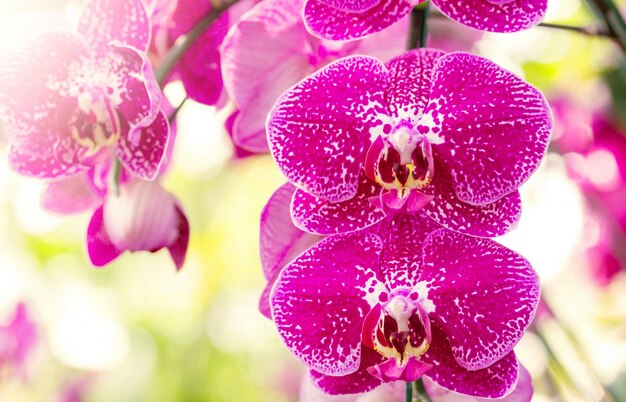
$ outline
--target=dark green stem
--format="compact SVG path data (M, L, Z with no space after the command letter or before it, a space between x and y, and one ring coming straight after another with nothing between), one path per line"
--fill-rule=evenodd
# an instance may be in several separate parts
M417 5L411 10L410 21L409 34L407 42L407 49L425 48L428 32L428 26L427 22L429 14L430 1L426 1Z
M602 30L595 26L587 27L573 26L561 24L547 23L540 23L538 26L540 27L559 30L563 30L567 31L574 32L587 36L598 36L610 38L614 38L614 35L607 31Z
M412 402L413 400L413 384L410 382L406 382L405 389L405 402Z
M539 27L550 29L561 30L578 33L586 36L603 37L614 39L616 38L615 34L608 30L600 27L594 26L575 26L563 24L545 22L538 24L538 28ZM433 12L429 15L433 18L442 19L447 17L439 12Z
M607 30L615 40L625 54L626 54L626 23L618 8L612 0L587 0L590 6L606 26Z
M212 2L213 6L209 13L196 23L196 25L191 29L180 43L176 45L167 53L155 72L156 79L161 87L163 87L171 71L186 52L205 31L225 12L239 0L221 0Z
M420 402L432 402L432 401L424 386L423 377L420 377L419 379L415 381L415 385L417 397L417 401Z
M112 189L114 195L119 196L120 191L119 189L122 167L120 162L118 158L114 158L109 175L109 180L108 187L109 193Z
M169 117L168 120L170 124L175 120L178 114L182 108L186 103L186 102L190 99L186 96L180 103Z

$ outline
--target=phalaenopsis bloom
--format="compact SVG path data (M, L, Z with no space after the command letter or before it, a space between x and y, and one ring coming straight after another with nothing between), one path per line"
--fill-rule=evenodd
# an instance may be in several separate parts
M133 175L150 180L156 176L167 146L169 129L167 120L160 111L161 95L145 55L150 37L148 18L142 1L89 0L79 23L78 32L55 32L47 34L9 57L0 68L0 111L9 139L9 159L14 169L23 174L48 179L64 178L117 158Z
M155 252L163 248L167 248L177 268L182 268L185 260L189 239L189 225L185 214L175 196L163 189L157 181L150 182L139 180L133 180L119 186L119 195L111 191L104 200L103 205L96 209L89 224L87 236L87 249L91 262L96 266L104 266L125 251L146 251Z
M306 0L304 8L304 19L308 29L315 35L332 40L344 40L358 38L380 31L395 23L410 12L413 7L425 0L367 0L363 1L347 0ZM442 0L432 0L433 4L444 14L452 19L476 29L495 32L514 32L529 28L537 24L542 20L547 8L547 0L466 0L462 1Z
M518 221L521 209L518 188L534 171L545 153L552 124L550 110L542 94L528 83L484 58L460 52L447 54L432 48L406 52L384 64L373 58L362 56L347 57L331 64L296 85L281 96L268 117L267 129L270 149L280 168L290 181L298 187L292 202L292 216L297 227L313 233L330 234L350 232L370 226L394 212L423 213L445 227L471 235L494 236L505 233Z
M285 90L325 65L342 57L354 54L372 55L386 61L404 50L404 41L396 38L406 36L409 27L406 20L387 30L361 41L337 42L318 39L307 32L302 21L302 0L265 0L246 13L230 32L224 42L222 50L222 70L226 89L240 111L235 119L233 129L233 138L236 144L255 152L267 152L268 148L265 129L265 122L268 114L276 100Z
M311 371L312 378L321 389L330 394L358 393L368 391L386 382L401 380L410 382L424 376L440 386L458 393L485 398L499 398L511 392L518 381L519 365L512 350L532 320L539 298L539 286L536 274L523 257L489 239L468 236L441 228L422 214L413 215L399 214L368 229L348 234L327 237L289 263L281 272L271 294L272 316L286 345Z

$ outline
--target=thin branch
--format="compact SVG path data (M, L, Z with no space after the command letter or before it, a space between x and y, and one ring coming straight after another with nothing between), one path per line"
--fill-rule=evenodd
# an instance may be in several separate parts
M606 26L607 30L621 48L625 55L626 53L626 23L619 10L612 0L586 0L590 6L601 19Z
M168 76L173 68L195 42L218 18L232 6L238 2L238 0L223 0L218 2L211 2L219 4L213 4L213 8L200 20L196 24L187 34L180 43L176 44L165 56L163 60L155 71L156 79L162 88Z
M553 23L548 23L547 22L538 24L539 27L550 29L563 30L573 32L584 35L589 36L603 37L615 39L616 38L615 34L611 32L607 29L603 29L599 27L593 26L575 26L563 24ZM433 12L430 17L439 19L448 18L440 12Z
M614 35L610 32L603 30L598 27L594 26L585 27L560 24L552 23L541 23L537 26L552 29L568 31L578 33L587 36L597 36L601 37L614 38Z

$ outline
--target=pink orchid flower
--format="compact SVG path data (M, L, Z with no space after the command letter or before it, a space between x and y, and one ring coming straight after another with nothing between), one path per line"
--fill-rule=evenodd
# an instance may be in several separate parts
M69 177L114 157L118 158L127 169L138 177L149 180L156 176L168 143L169 130L167 122L159 110L161 95L145 55L150 35L148 18L143 3L139 0L89 0L82 15L77 33L68 31L48 33L6 59L0 69L0 111L9 139L9 159L13 168L21 174L49 179L59 179Z
M351 232L373 225L387 215L399 212L415 213L420 210L444 227L472 235L491 237L507 233L519 219L521 208L518 189L536 169L545 153L552 125L550 110L542 94L528 83L484 58L460 52L447 54L433 49L421 49L407 52L384 64L372 57L354 56L336 61L294 86L280 97L267 119L268 140L272 154L289 181L297 187L291 207L295 225L305 231L324 235Z

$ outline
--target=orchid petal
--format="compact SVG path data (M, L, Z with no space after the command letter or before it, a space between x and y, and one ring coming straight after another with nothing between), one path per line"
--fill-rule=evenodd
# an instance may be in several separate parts
M92 47L97 49L105 48L113 41L136 48L141 51L147 51L150 39L150 22L143 1L139 0L88 0L79 21L78 31L85 36Z
M437 6L441 12L456 21L479 30L494 32L516 32L530 28L540 23L544 16L547 9L547 0L465 0L461 2L453 2L449 0L433 0L433 4Z
M377 114L384 111L383 91L386 84L387 70L380 62L372 58L361 56L352 56L337 61L302 81L284 94L277 102L269 116L267 126L270 149L280 168L290 181L311 194L332 202L347 201L356 194L362 165L370 143L370 129L378 125Z
M296 190L293 199L291 207L291 214L294 224L303 231L324 235L336 234L353 232L370 226L380 221L385 217L385 213L374 205L369 198L376 197L380 194L381 188L361 174L358 191L354 198L343 202L331 203L301 190Z
M349 40L363 37L385 29L399 20L410 12L412 6L404 0L383 0L365 10L354 11L344 10L328 5L329 1L319 0L307 0L304 7L304 20L308 30L314 35L324 39L335 40ZM333 1L336 5L338 2Z
M537 167L546 151L552 125L550 110L543 96L538 90L489 60L466 53L452 53L440 58L433 80L434 83L424 119L432 120L442 131L438 134L443 143L434 146L450 167L456 192L460 200L475 205L481 205L495 201L512 192L525 182Z
M103 208L101 205L93 214L88 227L87 236L87 250L91 263L98 268L106 265L117 257L122 253L111 241L104 226L103 213Z
M438 385L461 394L486 398L500 398L511 392L518 380L518 363L513 351L486 368L470 371L460 366L455 359L451 351L445 335L437 325L432 325L432 342L427 352L422 356L422 360L435 366L424 375Z
M420 272L420 281L425 283L428 290L427 297L435 309L428 314L441 326L448 339L454 356L459 365L469 370L476 370L485 368L507 355L519 341L532 320L539 300L540 289L536 273L525 258L492 240L466 236L441 229L430 234L424 245L424 263Z
M139 178L146 180L154 180L158 174L161 165L165 157L168 146L169 136L169 124L167 119L163 113L160 111L156 118L150 126L142 128L136 128L132 130L126 135L121 135L117 148L117 155L126 168Z
M272 297L272 314L279 333L292 353L312 369L328 375L342 375L351 374L359 369L361 358L361 326L365 316L371 307L368 297L376 297L374 287L377 282L375 271L382 245L378 237L370 234L355 234L334 236L323 240L301 255L284 268L273 290ZM333 325L327 325L331 321Z

